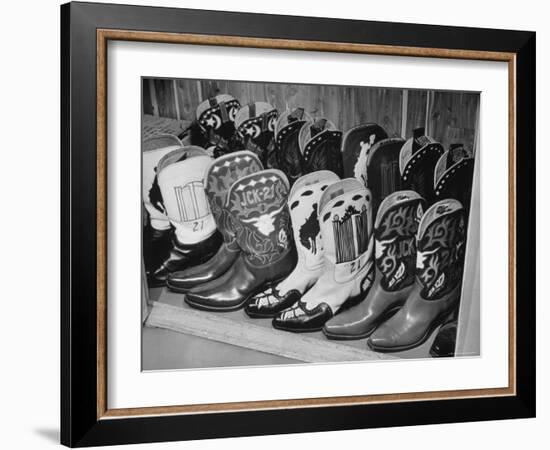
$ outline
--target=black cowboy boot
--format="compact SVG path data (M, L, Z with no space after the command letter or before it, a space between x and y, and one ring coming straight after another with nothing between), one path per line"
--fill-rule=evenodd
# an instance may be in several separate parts
M369 153L367 165L367 186L372 194L373 214L377 215L379 206L383 200L393 193L401 190L402 183L399 168L399 157L401 149L405 142L402 138L388 138L380 141L374 144Z
M275 139L277 150L277 164L279 169L284 172L288 179L291 187L297 179L302 176L303 159L299 144L299 131L306 122L311 120L311 117L305 112L303 108L296 108L293 110L284 112L278 119L275 125Z
M270 104L263 102L252 102L238 110L235 120L235 124L238 133L242 140L243 148L256 154L262 163L264 168L276 168L277 164L276 157L276 148L274 136L275 125L278 115L277 110Z
M402 181L402 189L406 189L415 191L421 195L426 201L428 206L432 204L436 201L434 187L434 173L436 164L443 153L443 146L430 137L426 136L424 128L418 128L413 131L413 136L402 146L400 154L400 170Z
M359 304L343 312L327 322L323 330L326 336L332 339L359 339L368 337L376 328L380 324L404 304L413 288L416 262L416 236L419 223L424 211L424 200L416 193L412 191L400 191L390 195L382 202L376 219L374 232L375 260L375 277L374 282L365 299Z
M262 166L257 156L250 151L241 151L222 156L211 163L206 172L205 179L205 188L218 229L223 237L223 242L216 255L203 264L189 268L183 271L172 273L167 280L168 289L178 292L185 292L195 286L216 279L228 270L235 261L239 255L240 251L232 225L226 203L228 191L232 184L244 176L262 170Z
M229 94L220 94L203 101L199 104L196 111L196 119L202 133L204 142L198 144L206 148L211 156L218 157L231 152L241 149L242 147L237 135L234 123L237 111L241 108L239 101Z
M434 184L435 196L437 200L451 198L458 200L463 206L467 218L470 207L474 165L474 160L470 152L464 148L463 144L451 144L450 149L441 156L435 168Z
M245 311L250 317L271 317L296 303L308 289L315 284L322 273L324 265L323 258L324 251L317 213L317 208L322 194L331 184L339 180L338 176L329 171L317 171L299 178L292 188L290 193L288 202L295 244L297 250L298 260L296 267L288 277L276 286L270 288L254 297L250 303L246 306Z
M343 177L343 165L341 149L342 136L342 132L336 129L335 125L330 121L324 118L316 118L318 119L308 121L301 127L299 134L299 144L302 155L302 173L305 174L321 170L330 170L340 177Z
M420 345L426 341L437 327L453 314L458 305L460 299L466 240L466 224L463 207L458 201L450 199L437 202L426 211L420 223L417 238L417 261L415 285L404 306L392 317L376 329L367 342L373 350L384 352L407 350Z
M287 179L281 171L270 169L245 176L233 184L229 190L227 204L241 253L230 269L217 279L197 286L188 291L185 299L188 304L196 308L214 311L227 311L241 308L256 294L277 283L288 275L294 268L296 261L295 251L292 249L289 214L286 205L289 187Z
M358 180L350 178L335 182L327 188L321 197L318 208L318 216L324 250L324 259L323 272L313 287L303 295L299 301L291 307L280 312L273 320L273 326L279 329L296 332L320 331L327 321L340 311L343 305L353 303L365 296L372 283L373 272L372 255L373 251L372 238L371 194Z

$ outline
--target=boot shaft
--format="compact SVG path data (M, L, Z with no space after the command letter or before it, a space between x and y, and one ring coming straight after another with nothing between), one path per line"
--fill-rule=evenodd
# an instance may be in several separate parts
M227 203L236 237L237 242L249 263L259 266L263 266L274 263L287 254L291 248L290 241L290 219L287 205L289 186L287 178L281 171L274 169L268 169L248 175L235 182L231 187L228 194Z
M300 130L305 123L312 120L310 115L301 108L296 108L293 110L289 110L280 115L275 125L275 140L277 151L277 168L281 170L286 174L290 184L292 186L296 180L302 176L303 172L303 160L299 144L299 134Z
M380 284L385 291L396 291L410 285L414 282L416 263L416 238L420 221L423 215L425 207L425 201L420 195L413 191L398 191L387 197L381 204L376 218L374 235L375 243L375 263L380 276Z
M342 133L332 122L324 118L318 118L316 119L307 121L301 128L298 136L300 151L302 156L302 173L306 174L321 170L330 170L340 177L343 176L343 165L341 149Z
M371 192L355 179L349 178L336 182L327 188L321 198L319 205L319 217L324 249L325 263L334 266L334 277L337 282L345 282L353 279L356 273L360 271L368 264L372 262L372 225Z
M211 159L202 148L194 146L188 146L173 151L164 156L160 161L157 168L158 172L158 184L162 195L163 205L170 222L174 227L177 240L182 244L192 244L200 242L212 235L216 229L216 227L204 189L203 178Z
M328 171L318 171L313 173L305 175L298 179L291 190L288 203L295 243L297 251L299 264L303 264L306 269L315 269L323 264L323 253L324 255L323 243L320 231L318 215L318 207L320 199L323 193L330 185L339 180L338 176L332 172Z
M421 288L420 296L427 300L436 300L444 296L457 287L462 280L466 243L466 223L464 209L458 200L448 199L437 202L428 209L422 218L419 227L417 241L417 253L416 276Z
M196 118L199 124L206 134L214 138L213 141L218 137L226 142L230 140L235 133L235 119L237 111L240 109L240 102L232 96L228 94L219 94L219 95L209 98L198 105L196 111Z
M413 131L413 137L407 140L401 149L399 158L400 158L399 164L402 184L402 189L412 190L418 192L426 201L429 206L435 201L434 182L434 176L435 166L443 153L443 146L430 137L425 135L424 128L418 128Z
M247 151L238 151L222 156L212 161L208 167L204 179L205 189L216 223L218 229L222 234L226 244L231 244L236 240L229 213L226 207L227 197L229 189L234 182L247 175L264 170L259 159L254 153Z
M278 117L278 110L268 103L264 102L252 102L239 109L235 118L235 125L238 133L242 140L244 148L253 152L259 157L264 167L269 167L273 163L269 160L275 155L275 147L274 136L275 124Z

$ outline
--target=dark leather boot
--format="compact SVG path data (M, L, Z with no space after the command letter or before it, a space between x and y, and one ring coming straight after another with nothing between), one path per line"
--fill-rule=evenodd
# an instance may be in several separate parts
M187 292L185 299L188 304L196 308L214 311L227 311L241 308L256 294L277 283L288 275L294 269L296 257L292 247L289 214L286 205L289 189L288 181L280 170L269 169L245 176L233 184L229 190L227 202L236 236L241 252L236 261L227 272L213 281L196 286Z
M416 259L416 236L420 220L424 212L424 200L416 193L412 191L400 191L390 195L382 202L376 219L374 235L375 243L375 280L365 299L359 304L341 313L328 321L322 330L328 338L341 340L366 338L375 330L377 326L398 310L406 301L412 289L414 283Z
M238 133L241 138L244 149L251 151L258 156L264 168L276 168L277 164L276 157L276 148L274 136L275 124L278 117L278 112L271 104L264 102L252 102L239 109L235 118L235 124Z
M355 178L361 182L367 187L367 165L370 149L378 142L388 137L386 131L380 126L374 123L365 123L367 124L358 125L347 131L344 135L342 143L343 169L345 178Z
M275 125L275 139L277 150L277 168L284 172L288 179L291 187L296 180L302 176L302 171L303 159L299 144L299 133L301 128L307 121L311 121L311 117L305 112L303 108L295 108L295 109L287 111L280 115Z
M433 331L451 315L457 307L460 299L466 240L466 225L463 206L456 200L442 200L431 206L424 215L419 226L417 241L417 261L415 285L404 306L391 318L377 328L367 341L369 346L376 351L386 352L407 350L420 345L428 339Z
M342 136L342 132L330 121L324 118L316 118L318 119L308 121L301 127L299 134L299 144L302 155L302 173L306 174L321 170L329 170L335 173L339 177L343 177L343 164L341 148Z
M245 312L251 317L272 317L297 302L308 289L315 284L323 272L323 256L324 250L319 225L317 208L322 194L330 185L339 180L337 175L329 171L318 171L300 177L292 188L288 200L295 245L298 257L297 265L290 275L280 283L255 296L245 308Z
M323 272L313 287L293 306L280 312L273 320L273 326L279 329L296 332L320 331L324 324L341 310L344 304L350 304L364 297L372 284L373 270L372 218L370 205L371 194L357 179L349 178L332 183L322 195L318 207L318 216L324 250L324 259Z
M464 206L466 217L468 217L470 206L472 188L474 164L474 159L469 151L461 144L451 144L450 149L441 156L435 168L434 185L436 199L443 199L452 198L457 200Z
M430 137L426 136L424 128L418 128L413 131L413 137L406 141L401 149L400 156L400 170L402 182L402 189L406 189L416 191L426 200L428 207L436 201L434 189L434 173L436 164L444 151L442 145Z
M430 349L430 355L433 357L455 357L455 351L457 331L457 320L453 320L442 325Z
M399 157L401 149L405 142L402 138L390 138L379 141L374 144L369 153L367 165L367 186L372 194L373 215L377 215L379 206L383 200L393 193L402 190L401 178L399 168Z
M173 246L168 256L163 262L160 267L153 272L149 279L151 286L159 286L165 283L169 273L184 269L193 265L200 264L215 254L222 242L222 236L217 232L215 222L204 190L203 179L207 168L212 160L201 147L188 146L173 151L165 155L158 163L157 172L158 185L162 196L163 207L169 220L174 229Z
M206 194L218 228L223 237L223 243L216 255L203 264L191 267L183 271L172 273L168 278L166 283L169 289L178 292L185 292L197 285L216 279L228 270L238 257L240 251L232 225L226 203L227 199L227 194L231 185L239 179L249 174L257 172L263 169L258 157L250 151L238 151L221 157L213 161L207 169L204 181Z
M171 228L163 230L157 230L149 224L143 229L143 255L146 273L149 275L157 269L168 256L172 245L172 236L173 234Z
M149 287L160 287L166 285L167 279L170 274L174 272L183 270L194 265L201 264L214 256L220 247L223 240L221 234L216 231L208 238L198 243L190 244L183 244L178 242L176 238L172 239L172 246L167 257L162 263L150 276L148 280Z
M197 143L207 149L212 156L217 157L241 149L234 123L237 111L241 108L239 101L229 94L219 94L202 102L197 106L196 115L196 119L203 136L203 142Z

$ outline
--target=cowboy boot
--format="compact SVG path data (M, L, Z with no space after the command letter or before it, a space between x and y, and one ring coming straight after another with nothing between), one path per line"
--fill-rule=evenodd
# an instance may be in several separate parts
M452 198L458 200L463 206L467 218L469 213L472 188L474 161L471 153L461 144L451 144L450 149L440 157L435 167L434 184L435 196L437 200L441 199Z
M240 252L226 205L227 193L232 184L246 175L257 172L263 169L257 156L250 151L240 151L225 155L211 162L207 169L204 179L205 190L216 222L217 228L223 237L223 242L215 256L203 264L189 268L183 271L170 274L166 283L168 288L176 292L185 292L196 285L210 281L220 276L227 271L237 258Z
M284 172L288 179L291 187L296 180L302 176L302 171L303 159L299 144L299 131L306 122L311 120L311 117L305 112L303 108L296 108L291 111L285 111L278 119L275 125L275 138L277 150L277 160L278 168Z
M375 277L374 282L366 297L362 302L334 317L325 324L323 331L328 338L341 340L366 338L375 330L377 326L390 316L404 304L410 293L414 283L416 256L416 235L419 223L424 211L424 200L416 193L412 191L399 191L390 195L382 202L375 222L374 233L375 259Z
M421 195L426 201L427 205L431 205L435 201L434 182L434 173L436 164L443 153L443 149L442 145L426 135L424 128L418 128L413 131L413 137L406 141L402 147L400 153L400 159L399 164L402 182L401 188L415 191Z
M276 159L276 149L274 137L275 124L278 116L277 110L271 105L265 102L253 102L240 108L235 117L235 124L238 133L242 141L243 148L251 151L258 156L264 168L275 168L277 164Z
M239 101L229 94L219 94L202 102L197 106L196 113L196 119L204 137L204 142L201 144L211 156L218 157L231 152L238 150L240 146L234 123L237 111L241 108Z
M275 287L270 288L254 297L250 303L246 306L245 311L250 317L272 317L277 313L293 305L318 280L323 270L323 247L317 214L317 207L321 196L329 185L339 180L338 176L329 171L317 171L299 178L292 188L289 197L288 203L298 260L295 268L289 276Z
M158 173L158 183L162 196L164 208L171 224L174 228L174 235L170 252L158 269L151 274L149 281L151 286L160 286L164 285L169 274L193 265L201 264L214 255L221 244L222 237L216 230L216 226L204 190L203 179L206 169L212 160L201 147L188 146L173 151L164 156L159 162L157 169Z
M343 169L342 154L340 149L342 140L342 132L336 129L335 125L329 120L322 118L307 121L300 130L298 138L300 150L302 154L302 173L305 174L321 170L330 170L340 177L343 177Z
M428 209L421 220L417 236L417 256L415 284L411 293L404 305L395 315L376 329L368 339L368 344L373 350L382 352L401 351L417 347L427 340L433 331L453 313L460 300L466 240L466 222L462 205L454 199L438 201Z
M367 186L367 165L370 149L379 141L388 137L386 131L380 126L374 123L367 123L355 127L347 131L344 135L342 143L343 167L344 177L354 177Z
M185 300L189 305L199 309L215 311L228 311L241 308L256 294L277 283L287 276L295 267L296 257L291 242L289 213L286 205L289 189L288 181L280 170L268 169L248 175L235 182L229 190L226 206L229 210L237 242L241 251L234 264L221 276L213 281L196 286L187 292Z
M143 230L143 254L146 273L150 274L159 267L170 251L172 234L169 220L165 213L157 178L157 166L160 160L169 152L182 147L180 140L175 135L163 134L144 139L142 147L142 199L148 218L146 225Z
M334 183L327 188L321 198L318 206L319 222L324 250L323 272L314 286L295 304L279 313L272 321L274 328L296 332L320 331L324 324L336 314L346 302L350 304L364 297L372 282L372 240L371 193L358 180L349 178Z
M367 186L372 194L372 199L373 215L377 214L379 206L383 200L393 193L401 190L401 178L399 168L399 157L401 149L405 142L402 138L389 138L379 141L374 144L369 153L367 163Z

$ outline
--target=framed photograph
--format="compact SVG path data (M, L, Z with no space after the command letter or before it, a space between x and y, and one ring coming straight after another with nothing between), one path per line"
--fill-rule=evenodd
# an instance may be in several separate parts
M535 416L535 182L535 33L530 32L69 2L61 7L62 97L62 194L61 441L70 447L531 417Z

